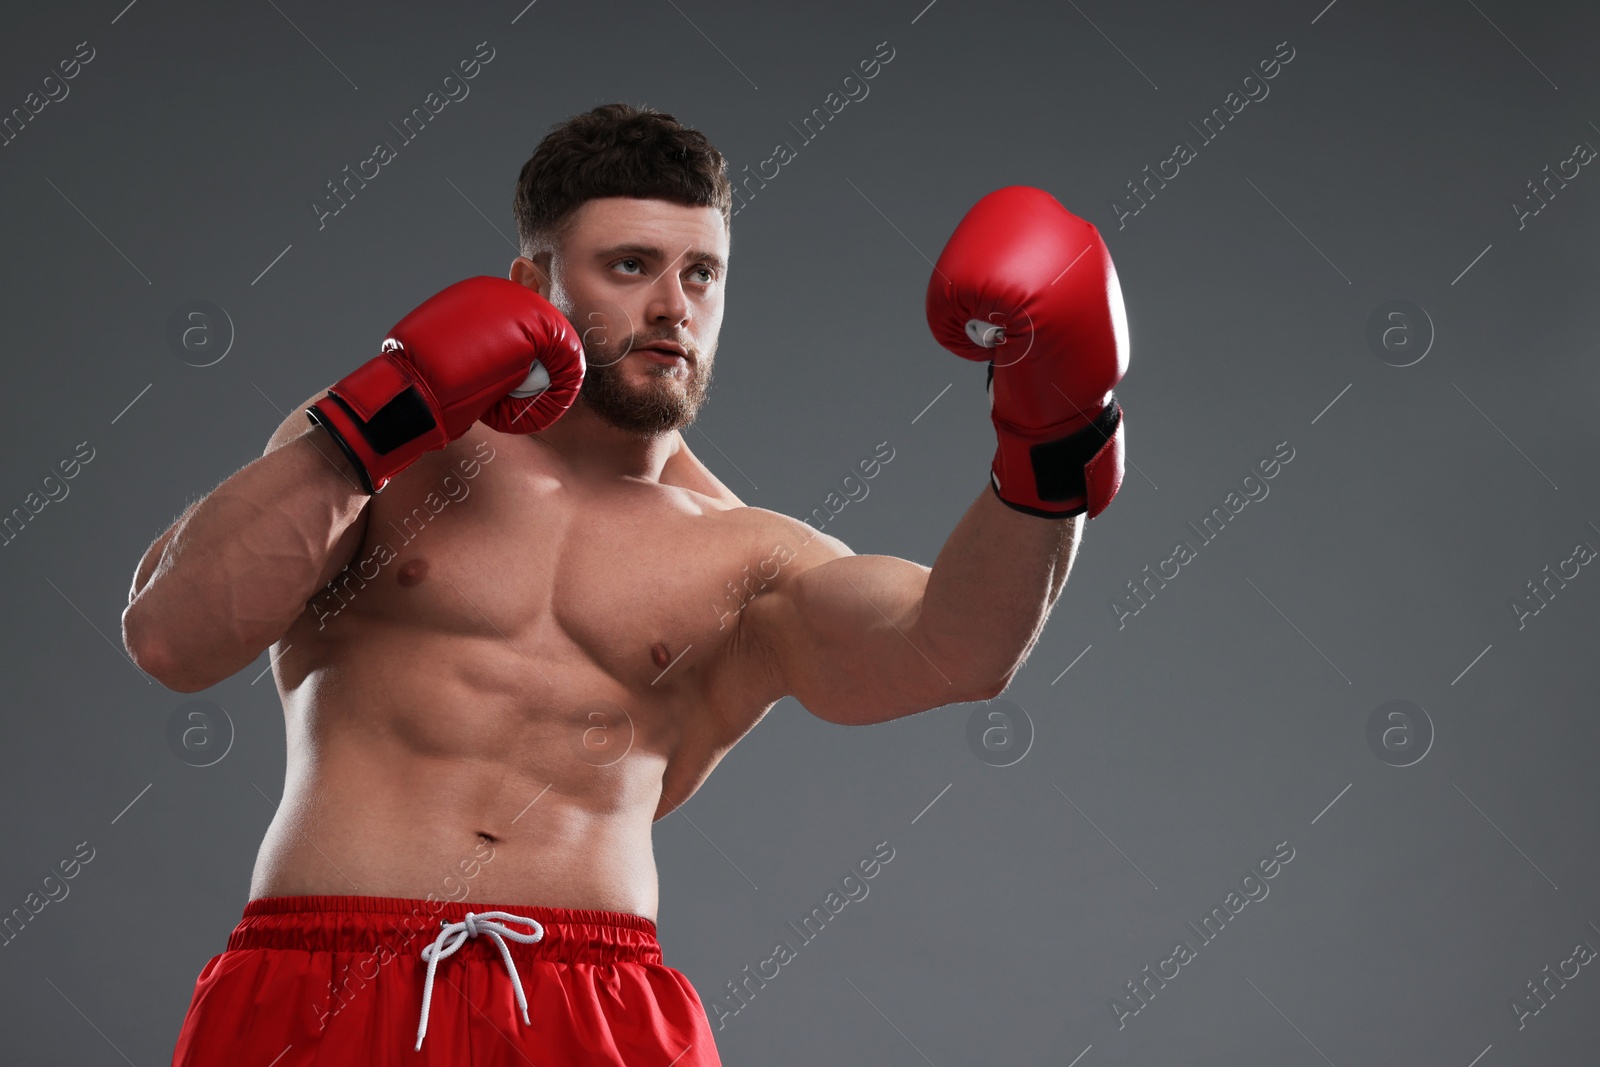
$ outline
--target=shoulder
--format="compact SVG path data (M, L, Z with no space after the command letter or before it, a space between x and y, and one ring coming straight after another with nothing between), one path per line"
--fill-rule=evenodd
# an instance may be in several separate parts
M747 506L730 512L728 518L750 525L755 560L749 569L753 580L745 582L752 595L740 605L733 647L755 668L764 701L770 703L790 691L783 665L789 640L803 625L803 605L807 597L807 576L831 561L856 555L845 543L795 518L765 509Z
M728 746L746 733L777 701L790 693L786 635L798 626L796 603L801 576L828 561L853 554L845 544L789 516L757 507L737 506L707 514L721 529L705 548L716 553L721 567L718 580L726 579L726 595L717 608L732 624L710 668L707 709Z
M770 545L770 554L778 563L778 573L771 581L774 588L782 587L802 573L831 560L855 554L844 542L788 515L757 507L745 506L735 510L758 534L763 545Z
M749 571L755 597L751 604L775 594L789 594L800 576L830 561L856 554L846 543L788 515L755 506L705 507L702 499L699 513L710 520L717 533L706 542L735 572L743 565Z

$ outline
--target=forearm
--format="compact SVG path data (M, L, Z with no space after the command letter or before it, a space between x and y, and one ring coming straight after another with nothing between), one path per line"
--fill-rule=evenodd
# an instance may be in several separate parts
M142 584L137 579L123 618L124 640L137 662L167 685L190 692L208 686L243 668L282 635L304 609L307 600L343 566L334 552L369 500L347 459L321 429L313 428L248 465L220 485L176 522Z
M915 629L945 673L966 680L980 691L998 690L1020 666L1035 643L1067 577L1079 543L1082 516L1053 520L1021 513L1003 504L986 485L945 543L929 573Z

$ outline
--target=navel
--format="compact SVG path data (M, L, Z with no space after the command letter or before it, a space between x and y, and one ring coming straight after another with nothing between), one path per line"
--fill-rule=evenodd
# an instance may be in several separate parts
M427 576L429 565L424 558L413 558L402 565L397 574L397 583L403 587L414 586L422 582Z

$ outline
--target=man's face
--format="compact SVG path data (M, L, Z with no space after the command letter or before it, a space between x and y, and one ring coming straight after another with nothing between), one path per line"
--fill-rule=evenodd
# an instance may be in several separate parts
M709 389L722 316L729 237L720 211L711 207L691 207L660 200L610 197L590 200L579 209L560 249L548 261L549 299L580 332L588 366L579 398L610 424L641 437L655 437L692 424ZM546 256L535 257L544 268Z

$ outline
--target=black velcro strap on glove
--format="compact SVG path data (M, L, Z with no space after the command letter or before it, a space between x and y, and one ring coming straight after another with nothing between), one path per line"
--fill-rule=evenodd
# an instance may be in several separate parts
M1102 448L1119 426L1123 414L1120 406L1114 398L1092 423L1076 432L1056 440L1033 445L1029 451L1039 498L1044 501L1064 501L1084 497L1087 491L1084 470L1086 465Z

